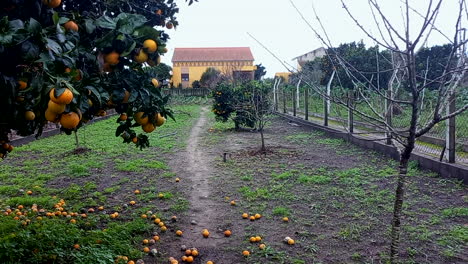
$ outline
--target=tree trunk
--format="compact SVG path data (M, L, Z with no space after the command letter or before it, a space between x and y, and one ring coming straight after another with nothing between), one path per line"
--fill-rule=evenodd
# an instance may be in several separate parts
M392 221L391 238L391 243L390 262L395 263L398 257L399 251L400 233L401 223L401 219L402 207L405 193L407 172L408 167L409 157L407 158L402 155L400 158L399 172L395 197L393 217Z
M258 129L260 130L259 131L261 136L261 150L264 154L266 152L265 143L263 131L263 127L262 127Z

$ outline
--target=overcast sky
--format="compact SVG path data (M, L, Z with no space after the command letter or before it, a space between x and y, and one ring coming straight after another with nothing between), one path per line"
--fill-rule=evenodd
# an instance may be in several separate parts
M182 0L177 0L180 10L178 15L179 27L168 31L171 37L168 43L169 52L164 56L162 61L170 65L173 51L175 47L226 47L247 46L251 48L255 59L255 64L262 63L266 68L268 77L272 77L275 72L287 71L278 61L251 37L247 33L251 34L282 60L294 66L293 58L322 46L322 45L288 0L202 0L189 6ZM313 10L313 5L328 33L333 45L337 46L341 43L363 40L368 44L373 44L358 28L345 12L339 0L292 0L315 29L320 29ZM437 26L452 37L457 11L457 0L445 0L438 18ZM371 29L373 22L370 10L366 0L345 0L360 22ZM399 0L379 0L385 12L398 28L402 28L402 14ZM422 13L426 12L428 0L410 0L411 5ZM433 32L430 45L449 42L437 32ZM412 28L417 28L422 21L412 12L414 18L411 23ZM465 27L467 20L464 16Z

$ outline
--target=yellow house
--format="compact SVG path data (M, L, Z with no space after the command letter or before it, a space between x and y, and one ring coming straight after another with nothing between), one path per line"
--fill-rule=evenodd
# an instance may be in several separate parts
M275 72L275 77L282 78L283 78L286 83L288 83L289 79L289 78L291 74L290 72L277 72L276 74Z
M253 79L256 66L254 66L254 59L251 51L249 47L213 47L211 48L175 48L175 50L172 58L173 68L172 87L179 87L180 84L183 88L187 88L191 87L193 82L197 80L199 81L203 73L210 67L218 70L222 73L233 78Z

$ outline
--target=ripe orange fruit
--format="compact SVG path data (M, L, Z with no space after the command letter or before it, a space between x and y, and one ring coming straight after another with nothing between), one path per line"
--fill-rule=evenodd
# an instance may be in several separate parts
M164 222L160 222L157 224L161 227L163 227L165 225Z
M181 180L178 178L176 178L175 181L178 182Z
M105 209L104 208L103 206L99 206L98 209L99 210L101 211Z
M187 256L186 262L191 263L195 260L194 259L193 256Z
M126 263L128 264L135 264L135 262L131 260Z
M116 65L120 62L119 61L120 54L114 51L110 53L105 55L104 58L105 63L107 63L109 65Z
M255 243L256 241L256 237L250 237L249 241L252 243Z
M264 244L260 244L259 247L262 251L263 250L266 248L266 245Z
M144 247L143 250L145 253L149 253L150 251L150 249L148 247Z
M232 234L230 230L226 230L225 232L224 230L224 235L227 237L231 236L231 234Z
M166 28L171 29L173 28L173 23L171 22L167 22L166 24Z
M255 219L260 219L262 217L261 214L257 214L259 213L255 214Z
M152 123L148 123L144 125L143 124L142 128L144 132L149 133L153 132L156 128Z
M214 262L212 261L207 261L207 263L205 264L214 264Z
M65 29L70 30L68 31L73 31L78 32L79 29L77 24L73 21L69 20L71 21L66 22L64 25Z
M34 112L30 111L26 111L24 115L26 120L31 121L35 119L35 115Z
M188 248L185 252L185 255L188 256L192 255L192 251L189 249Z
M158 112L155 116L156 123L155 124L156 127L160 127L161 126L165 123L166 119L159 113Z
M199 254L198 250L196 249L192 249L192 254L190 254L194 257L198 256Z
M79 244L75 244L73 247L76 249L80 249L80 245Z
M153 236L153 238L155 241L159 241L160 237L158 236Z
M233 199L230 203L230 205L235 206L236 204L236 203Z
M73 97L73 93L67 88L66 87L64 91L60 96L56 97L55 96L55 88L54 88L49 92L49 96L52 101L58 104L68 104L72 101Z
M160 198L164 198L164 194L163 193L159 193L158 196Z
M255 221L256 217L255 219L255 216L251 216L248 218L252 221Z
M242 216L243 219L246 219L250 216L246 213L243 213Z
M61 3L61 0L42 0L42 3L49 7L50 8L54 8L58 7Z
M51 100L49 100L48 105L48 106L47 110L51 110L49 111L56 114L60 114L64 112L66 107L66 105L64 104L58 104Z
M162 221L158 218L156 218L154 221L155 224L158 224Z
M132 140L133 143L137 143L138 142L138 138L136 137L135 136Z
M147 215L146 214L143 214L142 213L141 218L146 219L147 217Z
M71 219L70 222L72 224L76 224L76 220L75 219Z
M77 113L73 112L68 112L70 113L62 114L60 119L60 123L62 126L63 127L67 129L73 129L77 127L80 121L79 115Z
M147 61L148 59L148 55L145 53L143 49L140 49L138 53L134 57L135 61L139 63L143 63Z
M181 257L181 260L184 262L188 261L187 260L187 255L186 257L185 255Z
M125 89L124 96L122 102L123 103L128 103L129 98L130 96L130 92L129 92L126 90Z
M133 192L136 194L140 194L141 193L140 190L138 190L138 189Z
M145 40L143 44L143 48L149 53L154 53L157 49L157 44L154 40L150 39L146 39L148 40Z
M144 113L145 112L137 112L134 116L135 122L141 125L143 125L147 124L149 120L148 116L143 117Z
M208 230L206 229L205 228L202 232L203 237L208 238L210 234Z
M149 240L147 239L145 239L143 240L142 241L143 244L148 244L149 242Z
M45 112L45 116L46 120L50 122L57 123L58 121L58 115L54 112L53 112L48 109Z
M27 82L23 81L19 80L21 81L18 81L18 82L19 87L17 87L21 90L23 90L27 88Z
M159 87L159 81L155 78L154 77L151 81L154 87L157 87L155 88Z
M263 239L259 236L256 236L255 238L256 242L259 242Z
M127 120L128 117L126 113L122 113L119 117L119 120L123 121Z
M163 232L167 231L167 227L165 226L163 226L159 229Z
M281 219L285 222L288 222L289 220L289 218L288 217L284 217Z
M177 230L176 233L177 236L182 236L183 232L181 230Z
M246 250L245 250L242 252L243 256L248 257L250 254L250 252Z
M131 205L135 205L137 203L134 201L130 201L129 204Z
M290 245L294 245L295 243L296 242L292 239L290 239L286 242Z
M27 193L28 195L32 195L33 192L30 190L28 190Z

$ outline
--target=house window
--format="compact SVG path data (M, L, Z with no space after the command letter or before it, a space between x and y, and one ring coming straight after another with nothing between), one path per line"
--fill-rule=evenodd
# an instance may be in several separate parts
M182 73L181 76L181 80L184 81L189 81L189 74L187 73Z

